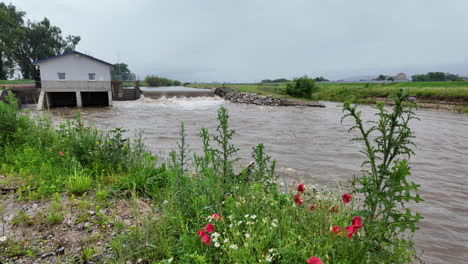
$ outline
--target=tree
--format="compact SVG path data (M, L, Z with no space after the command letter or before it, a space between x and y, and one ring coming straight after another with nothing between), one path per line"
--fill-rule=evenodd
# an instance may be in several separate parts
M329 81L329 80L321 76L320 77L316 77L314 80L316 81L314 82L322 82Z
M376 80L381 81L382 81L386 80L386 76L381 74L376 78Z
M440 72L429 72L426 74L417 74L412 76L412 80L413 82L442 81L463 81L463 78L455 74Z
M24 79L39 79L39 72L32 64L33 61L64 53L75 49L81 38L78 36L74 36L70 35L63 39L61 30L59 27L53 26L47 18L45 18L39 22L34 22L28 21L26 26L22 27L16 40L14 54L16 63L17 63Z
M117 63L111 73L112 79L115 80L130 81L134 81L135 79L135 74L132 73L128 67L128 65L124 63Z
M14 44L23 24L23 17L25 14L25 12L19 11L16 10L15 6L11 5L6 5L2 2L0 2L0 79L6 79L12 76L14 72L15 66L14 54L13 50L15 46Z
M155 75L148 75L145 79L145 81L147 85L152 87L169 86L179 86L181 85L180 81L174 81L167 78L161 77L159 77Z
M286 88L286 93L289 95L294 97L311 98L312 93L318 90L318 88L315 84L314 79L309 78L307 77L309 76L305 75L299 78L295 78L293 82L288 82Z

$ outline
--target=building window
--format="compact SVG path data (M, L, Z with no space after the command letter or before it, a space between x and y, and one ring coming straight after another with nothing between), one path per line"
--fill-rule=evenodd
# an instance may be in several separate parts
M94 73L88 73L89 79L90 80L95 80L96 74Z
M58 79L61 80L65 80L66 76L65 78L65 73L57 73L58 75Z

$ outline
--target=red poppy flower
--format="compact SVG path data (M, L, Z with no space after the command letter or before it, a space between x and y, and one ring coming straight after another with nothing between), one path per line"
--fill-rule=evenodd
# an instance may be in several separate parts
M362 219L360 217L356 216L355 215L352 221L352 225L355 226L356 229L360 229L362 226Z
M304 184L298 184L297 189L297 191L303 193L305 191L305 187Z
M347 230L347 234L346 238L350 239L351 237L352 239L352 235L356 232L356 227L354 225L350 225L352 226L348 226L344 228Z
M312 257L307 260L307 264L323 264L323 262L317 257Z
M206 233L202 230L200 230L196 233L201 237L202 237L206 235Z
M202 236L202 242L206 244L206 245L210 245L211 241L210 242L210 238L209 236L205 234L206 235Z
M343 202L345 203L349 203L352 197L352 196L347 193L344 193L342 196Z
M214 231L214 226L210 223L208 223L205 227L204 229L209 233L213 233Z
M339 211L339 210L338 206L335 206L331 208L330 211L332 213L338 213Z
M216 213L212 215L212 219L213 217L214 219L219 221L223 219L222 218L218 213Z
M59 156L63 156L63 152L59 151L58 154Z
M337 234L341 236L343 234L342 230L340 226L334 226L330 228L330 231L335 234Z
M299 193L295 195L294 196L294 202L299 205L302 205L303 203L304 202L300 199L300 195Z

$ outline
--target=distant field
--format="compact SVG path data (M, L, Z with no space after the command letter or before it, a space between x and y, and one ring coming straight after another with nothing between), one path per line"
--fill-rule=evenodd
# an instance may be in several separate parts
M34 80L0 80L0 85L7 84L33 84L35 83Z
M319 91L313 95L313 100L323 100L332 101L373 102L379 98L384 98L391 94L397 88L406 88L410 89L412 94L420 99L428 101L454 101L468 103L468 82L407 82L405 83L387 83L383 84L377 83L318 83ZM266 95L285 96L285 84L250 84L248 85L225 85L227 86L234 87L240 92L248 92ZM195 87L218 87L222 85L191 85Z

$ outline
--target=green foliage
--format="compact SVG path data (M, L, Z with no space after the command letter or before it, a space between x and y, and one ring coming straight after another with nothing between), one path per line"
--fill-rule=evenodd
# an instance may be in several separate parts
M179 81L175 81L167 78L161 77L159 77L155 75L149 75L145 78L144 82L147 83L145 84L151 87L170 86L180 86L181 84L181 82Z
M291 81L285 78L278 78L280 79L269 80L271 79L266 79L261 81L261 83L284 83L289 82Z
M219 124L217 128L218 135L213 137L214 141L218 144L219 148L214 150L216 156L220 163L220 172L223 179L225 183L231 179L235 181L239 180L232 178L233 170L233 164L237 159L231 159L232 155L236 153L238 150L235 146L230 143L235 132L235 129L230 129L229 124L229 115L227 109L223 106L218 109L218 120Z
M136 80L135 75L136 74L132 73L127 64L123 63L118 63L114 64L115 68L111 71L111 74L112 80L131 81L132 81Z
M0 101L0 146L6 143L10 138L17 130L19 125L19 120L18 111L19 109L17 100L9 90L6 99L6 103Z
M70 35L63 38L61 28L51 25L50 21L46 18L39 22L27 21L24 20L25 12L17 11L13 5L6 5L0 2L0 28L2 28L0 35L0 79L5 79L11 76L17 65L24 79L39 79L39 71L30 63L36 60L41 59L60 54L64 52L73 50L80 40L81 37Z
M70 194L76 194L80 195L88 191L92 188L93 179L89 176L88 175L80 174L75 169L75 174L69 178L68 177L67 189Z
M351 224L351 218L358 213L358 205L341 203L336 194L317 190L311 186L306 186L306 191L301 197L303 205L294 204L293 197L295 186L284 192L279 191L280 187L275 179L274 168L275 163L265 152L262 143L252 150L252 157L255 161L255 166L250 172L244 171L237 175L230 169L223 176L223 150L227 150L227 161L232 162L235 149L230 142L234 132L229 126L227 110L222 108L218 111L218 139L211 138L205 128L200 133L203 149L202 154L194 154L194 172L181 174L176 153L172 155L171 166L168 170L168 186L161 190L157 200L162 203L159 208L160 216L142 221L140 227L120 234L111 244L115 255L115 262L134 262L140 259L149 259L166 264L170 260L177 263L255 263L262 262L285 263L301 263L310 257L317 256L329 263L404 263L412 260L411 245L406 241L390 238L382 242L378 251L373 242L379 234L358 231L359 235L350 239L330 232L330 227L337 225L343 227ZM210 234L211 245L205 245L197 234L209 222L214 225L214 233ZM215 213L221 214L222 219L217 220L211 216ZM225 175L233 178L226 182ZM182 144L179 144L179 156L181 151ZM218 145L217 149L210 144Z
M324 82L329 81L329 80L321 76L319 77L317 77L313 80L316 82Z
M11 222L12 225L15 226L22 226L24 227L32 225L33 223L32 219L22 210L19 210L14 217Z
M54 225L62 223L64 218L62 205L61 204L61 198L59 194L55 193L52 201L50 210L46 216L45 217L48 225Z
M0 144L0 172L22 179L23 184L18 190L19 199L30 199L47 197L53 195L51 206L44 216L45 223L52 225L62 223L64 216L60 193L67 191L71 193L94 193L99 206L83 199L77 201L73 194L68 200L74 204L79 212L76 222L92 221L102 228L108 227L109 218L101 214L99 208L109 206L109 197L116 194L129 196L135 200L135 226L129 226L117 220L113 225L117 233L111 244L113 263L136 263L139 259L164 263L249 263L268 261L274 263L305 263L305 259L316 256L329 263L400 263L411 262L413 256L411 241L386 233L406 226L401 223L387 225L384 215L391 214L401 221L405 216L398 215L395 207L379 205L382 200L373 196L373 203L365 201L364 205L377 203L375 214L380 216L376 219L369 217L371 213L367 207L361 209L359 201L343 204L339 198L341 194L319 190L306 184L306 192L301 194L302 205L293 203L296 186L281 186L276 180L275 161L265 153L265 146L259 143L251 152L254 163L237 172L236 167L238 149L231 143L236 131L230 127L228 110L222 106L218 111L218 126L215 134L211 136L206 128L201 130L202 151L193 155L190 161L185 129L182 122L178 149L170 154L170 161L160 161L148 152L139 133L134 140L126 138L124 129L117 129L103 133L85 124L78 113L75 120L66 122L55 128L48 117L38 117L34 119L20 113L13 105L0 102L0 117L15 119L14 127ZM387 184L393 199L399 199L398 188L401 179L406 178L409 171L406 163L387 163L386 170L389 174ZM331 226L347 227L354 216L364 216L363 229L350 239L330 231ZM153 200L153 213L143 218L138 214L137 197L147 197ZM209 222L213 223L216 233L210 234L211 245L204 245L197 233ZM83 262L92 260L95 254L93 247L83 248L79 256ZM14 250L9 239L5 244L0 243L0 249ZM386 119L388 124L392 124L392 113L387 113L381 108ZM390 145L400 147L400 154L405 143L397 140ZM403 127L395 124L394 134L409 135L398 132ZM215 212L223 218L218 221L212 217ZM96 211L96 217L90 217L89 210ZM376 168L383 171L383 167Z
M0 79L6 79L12 76L14 72L15 66L15 61L14 52L15 44L21 31L23 23L24 12L16 10L16 7L11 4L7 5L0 1L0 68Z
M415 82L422 82L441 81L463 81L463 78L455 74L440 72L429 72L426 74L417 74L412 76L412 81Z
M367 224L364 228L368 232L382 235L374 237L378 246L385 240L398 235L408 229L413 233L417 228L416 223L422 218L418 213L414 214L407 207L407 203L412 201L417 202L423 201L417 193L419 185L408 181L410 170L407 160L403 157L410 157L413 153L412 148L414 144L412 140L414 136L409 124L411 120L416 119L413 109L415 105L414 101L410 100L408 91L400 89L391 98L394 103L393 110L389 111L381 102L375 107L377 111L376 115L378 119L371 122L372 126L366 129L361 118L361 113L357 110L357 106L352 106L346 102L342 111L347 112L343 119L349 117L353 119L355 124L349 131L356 130L360 132L360 136L352 140L361 141L365 144L363 151L367 158L361 165L366 168L361 176L355 177L354 181L357 185L354 192L364 194L364 205L362 213Z
M293 82L291 82L287 83L286 89L286 93L291 96L294 97L304 98L308 98L310 99L313 93L317 91L317 88L313 79L308 78L305 74L304 76L299 78L295 78Z

